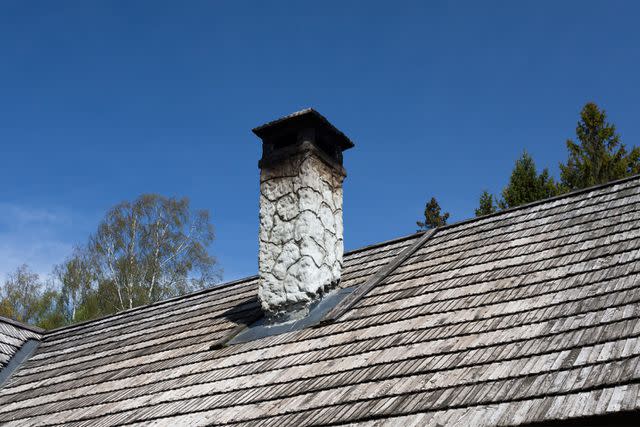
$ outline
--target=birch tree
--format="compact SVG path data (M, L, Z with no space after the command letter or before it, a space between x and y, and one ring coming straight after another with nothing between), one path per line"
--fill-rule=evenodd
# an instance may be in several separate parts
M12 318L20 322L39 326L45 328L52 328L63 325L64 321L58 314L57 306L58 292L43 282L38 274L33 271L25 264L16 268L14 272L10 273L0 287L0 316Z
M8 275L0 291L0 314L24 323L35 322L39 308L39 297L42 292L42 284L40 280L39 275L30 270L27 265L21 265L13 272Z
M88 320L101 314L95 304L91 304L92 296L100 286L96 283L97 275L94 265L90 258L90 254L84 247L76 247L70 257L63 263L54 267L53 272L53 278L57 281L59 289L59 306L60 314L64 319L65 323L73 323L79 321Z
M190 212L188 198L176 199L154 194L144 194L132 202L123 202L109 210L97 231L90 239L88 250L96 268L100 297L110 299L115 311L128 309L186 293L214 283L217 278L216 261L207 251L214 238L214 231L207 211Z

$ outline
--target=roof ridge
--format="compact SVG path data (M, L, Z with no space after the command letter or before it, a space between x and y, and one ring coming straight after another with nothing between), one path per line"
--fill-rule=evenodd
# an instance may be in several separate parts
M442 229L447 229L486 219L497 217L501 215L528 208L563 199L572 197L581 194L590 192L596 190L602 189L631 181L640 179L640 174L636 174L631 176L609 182L571 191L554 196L505 209L489 214L457 221L437 228Z
M420 231L410 234L376 243L371 244L354 249L347 251L345 251L344 255L351 255L362 252L368 250L377 248L411 239L420 237L429 230L424 231Z
M487 217L499 215L526 208L551 202L555 200L566 198L582 193L609 186L613 186L620 182L627 182L639 176L634 176L597 186L586 188L526 204L492 214L469 219L457 222L452 224L439 227L435 227L425 231L419 239L401 252L380 268L368 281L361 285L351 294L332 309L321 319L320 324L325 325L335 321L347 312L372 289L382 282L398 267L408 258L419 249L423 247L436 233L444 229L481 220Z
M616 185L637 179L640 179L640 174L636 174L631 176L581 189L573 190L569 192L513 207L497 211L493 213L476 217L468 218L450 223L437 228L442 229L447 229L462 225L496 217L505 214L554 201L575 196L584 193ZM395 243L419 237L429 230L422 230L417 232L394 238L380 242L371 244L347 251L346 250L344 255L349 255Z
M125 310L112 314L85 321L63 326L49 330L40 330L46 336L50 336L59 332L65 332L73 329L76 327L83 327L96 322L120 316L165 304L174 302L196 296L219 290L223 288L234 286L246 282L257 279L259 275L253 275L223 283L198 291L140 306ZM421 236L426 232L423 231L369 245L345 252L345 256L377 247L381 247L386 245Z
M116 313L85 321L49 330L43 330L37 327L24 325L17 322L17 326L32 330L47 336L79 327L83 327L90 324L112 318L125 315L161 305L170 303L215 291L242 283L257 279L258 275L254 275L223 283L205 289L149 304L136 307ZM640 179L640 174L636 174L631 176L601 184L581 189L575 190L552 197L535 201L529 203L506 209L490 214L477 217L469 218L451 223L437 228L439 230L444 230L467 224L481 221L487 219L493 219L502 215L559 200L569 198L574 196L592 191L614 186L623 183ZM409 234L399 237L368 245L345 252L345 256L355 254L367 250L419 237L425 234L428 230ZM10 322L15 322L10 319L6 319Z
M147 309L193 297L217 291L221 289L237 285L242 283L249 282L258 278L258 276L256 275L246 277L219 284L194 292L185 294L167 299L121 311L116 313L103 316L94 319L63 326L49 330L43 330L45 336L49 336L59 332L64 332L79 327L83 327L104 320L121 316L125 316L129 314Z
M7 317L1 316L0 317L0 322L6 323L16 327L30 331L35 333L42 334L46 332L47 331L43 329L36 326L29 325Z

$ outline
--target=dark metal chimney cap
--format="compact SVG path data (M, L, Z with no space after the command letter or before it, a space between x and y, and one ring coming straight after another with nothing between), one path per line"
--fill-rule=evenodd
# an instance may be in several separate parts
M342 132L334 126L323 116L315 110L311 108L307 108L256 127L251 131L265 142L271 142L287 134L296 134L301 130L307 128L314 129L323 134L332 136L331 141L342 151L354 147L353 142Z

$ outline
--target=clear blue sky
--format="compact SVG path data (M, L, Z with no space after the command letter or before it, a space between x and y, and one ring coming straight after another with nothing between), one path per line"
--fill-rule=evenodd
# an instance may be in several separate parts
M505 184L514 160L526 148L539 165L558 175L557 163L565 157L565 139L573 136L580 106L591 99L604 107L629 146L639 142L640 84L639 3L608 1L464 2L236 1L40 1L0 1L0 276L24 261L43 274L68 254L72 245L84 242L109 206L148 191L190 198L194 207L210 209L218 235L211 252L221 260L225 281L257 272L258 160L261 148L250 128L304 107L313 106L353 139L357 147L345 153L345 242L348 249L414 232L426 200L434 194L455 221L471 217L482 189L498 192Z

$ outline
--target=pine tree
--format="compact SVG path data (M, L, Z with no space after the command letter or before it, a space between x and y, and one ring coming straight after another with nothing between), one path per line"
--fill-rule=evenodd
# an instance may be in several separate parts
M605 110L600 110L595 103L590 102L585 105L580 114L581 119L578 123L576 129L577 143L572 140L567 140L566 144L569 152L569 156L566 164L560 164L562 189L566 191L588 187L635 174L640 173L640 148L634 147L629 153L621 142L614 125L606 121L607 117Z
M417 225L421 228L418 231L426 230L446 225L447 221L449 217L449 213L441 214L441 208L436 199L433 196L430 201L426 204L424 212L424 221L417 221Z
M525 151L522 155L516 162L508 184L504 189L502 193L502 199L498 202L498 206L502 209L510 208L550 197L558 194L558 187L546 168L538 175L533 158Z
M479 201L479 207L475 211L476 217L487 215L494 213L498 210L497 209L494 202L494 198L489 192L485 190L481 195Z

